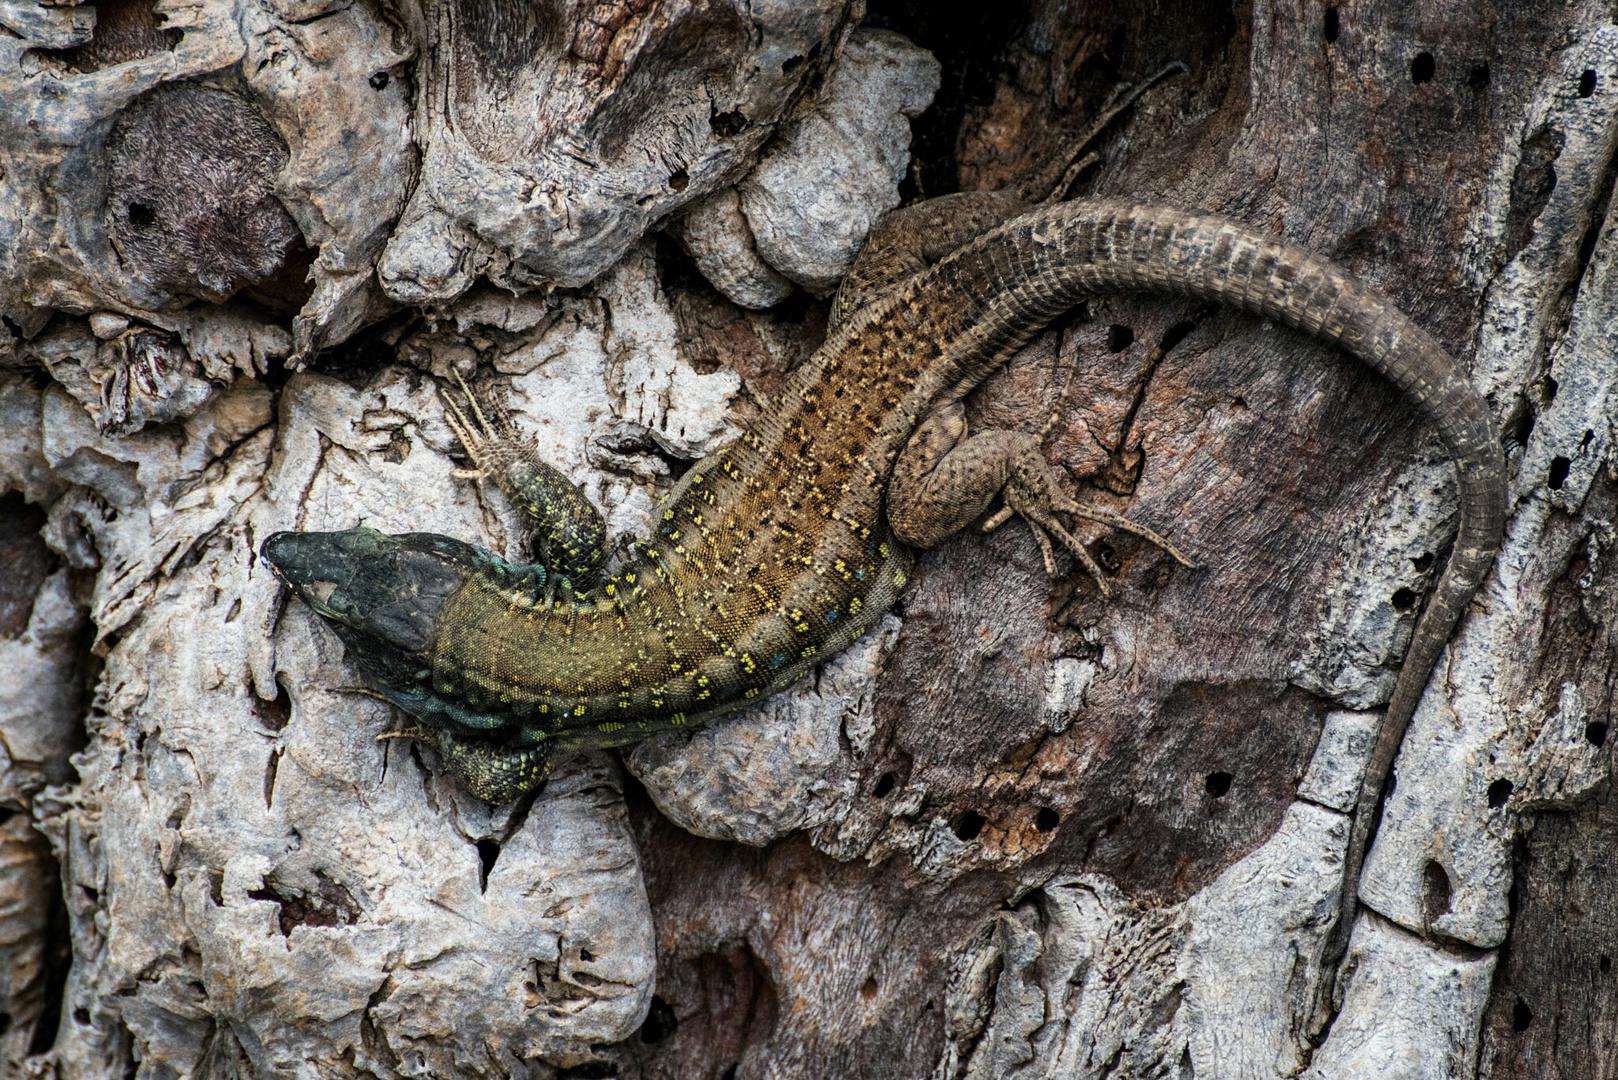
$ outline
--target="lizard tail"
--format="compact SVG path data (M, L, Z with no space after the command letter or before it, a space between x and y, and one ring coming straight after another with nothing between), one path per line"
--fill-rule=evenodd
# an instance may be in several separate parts
M1418 404L1437 430L1457 466L1460 525L1449 561L1415 628L1359 792L1346 860L1342 911L1333 945L1340 957L1356 898L1365 847L1385 778L1437 660L1460 617L1489 570L1499 547L1505 514L1505 463L1487 407L1459 366L1436 341L1383 296L1322 257L1221 216L1110 200L1079 200L1040 209L1009 222L934 266L931 274L978 312L956 355L1002 355L1083 297L1136 289L1210 299L1274 320L1347 350L1383 374Z

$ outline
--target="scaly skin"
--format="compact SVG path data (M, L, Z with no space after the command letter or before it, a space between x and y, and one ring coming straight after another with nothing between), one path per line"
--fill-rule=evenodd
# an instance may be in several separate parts
M496 778L481 764L453 766L475 793L500 801L535 785L549 748L616 745L724 712L780 689L861 635L900 594L910 565L910 546L934 544L978 516L1003 484L1008 505L1045 534L1076 548L1056 517L1076 509L1051 491L1026 443L989 431L961 443L950 417L960 398L1054 317L1083 298L1121 291L1160 292L1221 301L1339 345L1385 375L1424 410L1457 463L1461 522L1451 560L1418 622L1362 788L1348 860L1344 899L1353 896L1368 825L1387 770L1433 664L1497 551L1504 513L1504 465L1486 408L1451 357L1386 299L1317 256L1218 216L1104 200L1062 203L1023 214L928 264L938 248L907 234L888 238L899 258L862 259L837 309L849 314L744 436L695 465L660 504L656 529L613 578L577 595L546 602L543 568L517 568L472 549L447 555L444 537L387 538L369 531L271 536L263 552L279 574L337 628L387 696L440 731L452 759L463 743L503 764ZM919 214L973 226L1016 209L1015 202L967 199Z

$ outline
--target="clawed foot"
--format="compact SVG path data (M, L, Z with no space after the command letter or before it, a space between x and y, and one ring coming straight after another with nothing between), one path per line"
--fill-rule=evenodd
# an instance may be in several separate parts
M499 483L504 469L522 454L515 444L518 439L514 426L502 410L492 423L484 413L477 399L458 372L454 374L466 399L471 420L450 396L440 393L445 408L445 419L476 466L470 469L454 469L451 474L457 479L474 480L488 479Z
M983 532L993 531L1016 514L1025 520L1040 547L1047 574L1053 578L1061 576L1056 564L1052 536L1071 552L1093 578L1104 597L1112 597L1112 588L1103 570L1079 540L1068 531L1056 517L1059 513L1094 521L1140 537L1163 550L1188 569L1195 569L1198 565L1161 534L1112 512L1082 505L1054 491L1042 499L1031 499L1009 486L1005 493L1004 507L984 522Z
M494 482L526 520L534 536L536 561L544 567L547 603L558 593L590 587L606 555L606 530L603 518L582 491L557 469L540 458L535 440L521 435L510 417L496 407L492 421L458 373L456 377L467 400L465 411L448 394L442 394L446 420L473 461L475 468L453 470L452 475L460 479L487 480Z

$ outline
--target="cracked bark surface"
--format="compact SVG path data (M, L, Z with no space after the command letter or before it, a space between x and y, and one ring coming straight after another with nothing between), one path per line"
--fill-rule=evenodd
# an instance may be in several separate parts
M1034 3L955 16L921 3L559 3L125 2L66 7L0 3L0 900L0 1066L60 1076L997 1077L1601 1077L1615 1075L1612 673L1615 400L1610 328L1618 323L1618 14L1609 3L1267 5ZM1399 760L1342 969L1325 957L1357 775L1451 523L1451 472L1413 411L1366 371L1274 327L1188 301L1102 297L1064 317L968 400L971 425L1037 430L1072 366L1076 391L1045 445L1078 492L1171 536L1204 565L1186 574L1130 538L1091 532L1120 594L1104 603L1080 573L1052 584L1025 530L963 536L925 554L895 615L802 687L716 725L565 763L539 800L492 811L455 790L379 702L336 691L358 680L334 638L254 564L255 544L276 528L431 528L521 556L518 522L499 497L460 482L437 387L460 374L494 395L604 510L617 541L644 530L659 489L746 422L825 332L825 290L878 213L901 199L996 186L1025 174L1112 89L1173 59L1191 65L1116 124L1075 190L1217 209L1316 248L1384 289L1469 365L1501 428L1514 476L1506 551L1436 672Z

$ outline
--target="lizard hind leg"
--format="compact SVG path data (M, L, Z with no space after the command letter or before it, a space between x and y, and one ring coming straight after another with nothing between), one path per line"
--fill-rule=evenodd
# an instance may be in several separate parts
M967 437L963 408L957 401L940 406L918 427L896 465L886 491L888 520L900 539L918 548L930 548L980 518L998 493L1004 497L1004 507L984 523L985 532L1000 525L1013 515L1022 516L1039 544L1048 575L1059 577L1052 539L1068 549L1092 576L1105 596L1112 590L1101 567L1058 517L1068 515L1098 522L1146 539L1188 567L1195 564L1162 535L1109 511L1083 506L1061 493L1040 447L1040 435L993 429Z
M492 423L464 381L460 384L468 403L465 412L445 394L445 418L477 468L455 471L459 478L493 480L530 523L547 570L563 577L575 588L586 587L594 578L607 554L605 521L583 492L556 468L540 458L533 440L520 435L502 410Z

